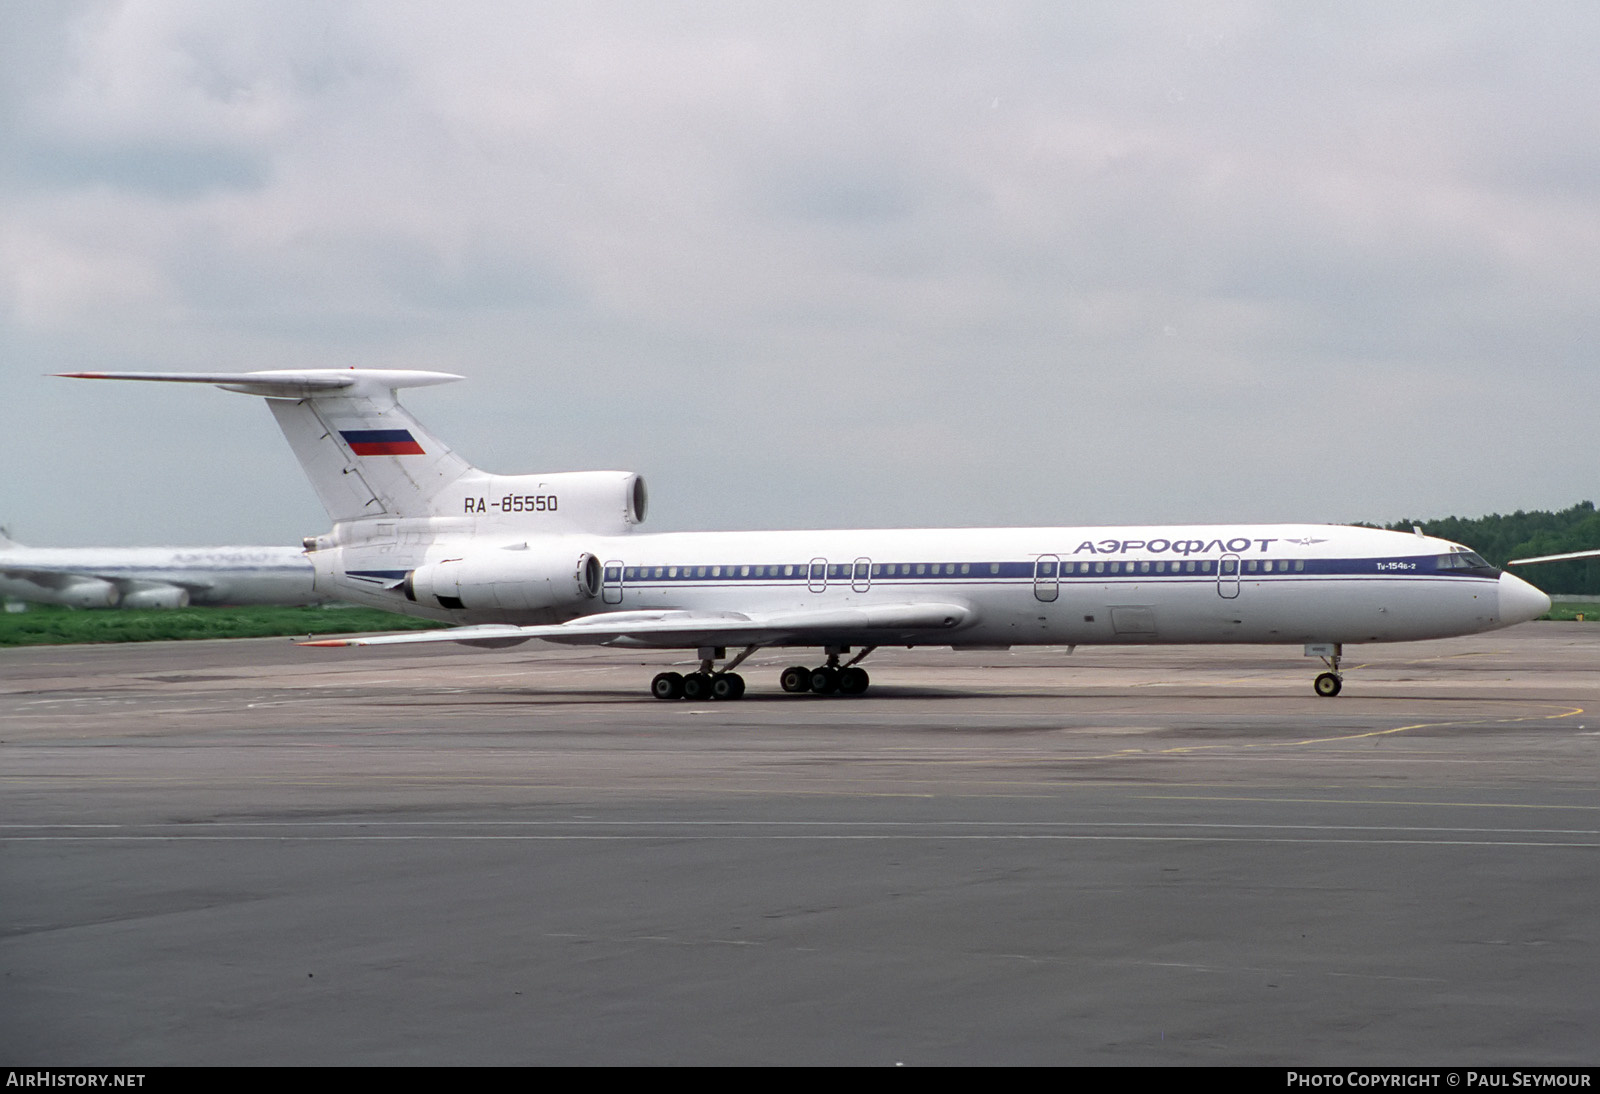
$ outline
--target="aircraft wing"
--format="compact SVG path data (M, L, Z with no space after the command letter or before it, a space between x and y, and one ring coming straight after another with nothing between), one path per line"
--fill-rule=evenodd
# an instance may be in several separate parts
M100 576L77 568L70 569L66 568L59 569L8 565L0 564L0 578L4 578L29 582L49 590L64 590L85 579L95 579Z
M1506 564L1510 566L1596 557L1600 557L1600 550L1588 550L1584 551L1558 554L1511 560Z
M63 589L80 580L98 580L116 584L135 583L168 585L193 591L206 591L216 583L202 572L190 575L163 569L159 572L151 572L135 567L112 565L101 567L81 562L53 562L32 558L9 561L4 554L0 554L0 576L30 581L45 588Z
M685 648L703 646L814 644L891 644L901 641L927 641L931 635L958 629L976 616L969 606L950 603L906 603L831 609L811 609L751 614L677 610L600 613L553 625L524 626L489 624L422 632L308 641L303 646L360 646L448 642L490 647L509 646L534 638L566 644L624 646L644 648Z

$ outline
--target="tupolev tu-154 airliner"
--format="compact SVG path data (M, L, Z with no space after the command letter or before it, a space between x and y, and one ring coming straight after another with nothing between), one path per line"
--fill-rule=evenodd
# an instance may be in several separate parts
M1340 693L1343 645L1440 638L1483 632L1534 619L1550 609L1545 594L1458 544L1421 534L1318 524L643 533L647 493L639 475L618 470L496 476L473 467L425 429L397 400L397 390L461 380L452 374L418 371L314 369L239 373L70 373L79 378L203 383L264 398L332 520L331 532L304 540L318 591L344 600L459 625L451 629L309 642L324 647L449 641L496 648L536 638L558 643L698 652L699 671L655 675L650 691L658 699L738 699L746 685L734 670L757 650L769 647L820 648L824 664L786 668L779 679L784 692L860 695L870 682L859 663L881 645L987 648L1030 645L1297 643L1327 666L1313 683L1321 697Z

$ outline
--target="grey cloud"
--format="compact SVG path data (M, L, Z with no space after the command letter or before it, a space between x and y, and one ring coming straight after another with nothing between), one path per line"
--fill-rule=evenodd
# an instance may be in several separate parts
M68 189L98 187L177 200L188 199L219 190L259 190L268 184L271 172L270 158L266 154L212 146L150 141L133 144L101 146L35 144L16 152L10 157L13 186Z

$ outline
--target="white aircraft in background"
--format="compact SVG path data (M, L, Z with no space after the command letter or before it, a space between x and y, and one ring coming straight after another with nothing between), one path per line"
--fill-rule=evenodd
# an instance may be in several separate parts
M17 544L0 531L0 597L83 608L181 608L189 605L238 604L302 605L320 603L330 599L314 591L314 570L303 550L291 547L263 546L96 548L33 548Z
M1550 609L1546 595L1457 544L1420 534L1315 524L1052 528L640 533L647 494L639 476L621 470L500 476L475 469L422 427L396 400L397 389L450 382L462 377L429 371L317 370L240 373L71 373L73 377L201 383L264 397L334 523L331 532L305 540L320 591L361 604L462 625L455 629L315 642L311 645L370 645L451 641L496 648L534 638L569 644L699 651L698 672L657 674L650 688L656 699L739 699L746 686L734 669L759 648L820 647L823 665L789 667L780 676L784 691L861 694L870 682L858 663L880 645L1004 648L1013 645L1298 643L1328 666L1314 681L1317 695L1339 694L1342 645L1462 636L1530 620Z

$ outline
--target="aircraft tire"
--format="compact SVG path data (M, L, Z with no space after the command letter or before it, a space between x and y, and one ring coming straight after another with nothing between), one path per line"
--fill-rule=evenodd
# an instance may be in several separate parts
M742 698L745 692L745 682L739 674L723 672L714 676L711 681L710 694L713 699L730 701Z
M804 666L791 666L783 671L780 678L780 685L783 691L790 693L802 693L811 691L811 670Z
M1333 697L1338 695L1342 689L1342 677L1328 671L1317 676L1314 682L1314 689L1317 695L1323 697Z
M682 699L684 692L684 677L680 674L673 672L664 672L654 677L651 687L652 696L659 700L673 700Z
M840 694L852 696L859 696L866 692L870 683L870 677L866 671L858 667L848 667L840 671L838 689Z
M810 671L810 690L817 694L834 694L839 690L840 680L839 670L829 666L823 666Z
M703 701L712 697L711 693L713 680L712 676L707 673L696 672L685 676L683 680L683 698L692 701Z

